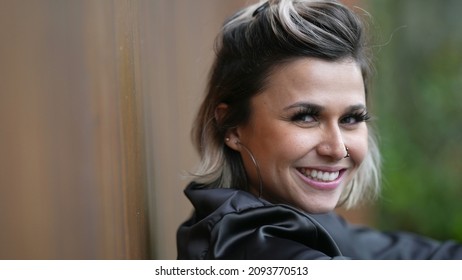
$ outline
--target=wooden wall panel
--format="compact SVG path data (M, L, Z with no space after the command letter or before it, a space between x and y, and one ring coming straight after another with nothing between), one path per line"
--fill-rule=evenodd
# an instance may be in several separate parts
M147 233L145 152L143 127L139 125L142 114L136 76L138 60L137 9L137 1L10 1L0 3L0 35L2 42L0 49L0 181L0 259L110 259L145 258L149 256Z

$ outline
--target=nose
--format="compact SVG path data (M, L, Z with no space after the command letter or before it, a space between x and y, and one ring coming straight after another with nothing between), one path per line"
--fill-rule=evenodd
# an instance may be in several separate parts
M348 153L346 149L341 129L340 129L337 124L322 129L321 136L321 140L317 147L317 153L322 156L331 158L333 160L340 160L344 158Z

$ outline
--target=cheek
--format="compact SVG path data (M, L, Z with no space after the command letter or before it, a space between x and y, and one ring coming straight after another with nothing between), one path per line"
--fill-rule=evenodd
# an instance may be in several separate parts
M286 149L289 150L288 153L291 153L291 157L294 158L299 158L303 157L311 151L316 145L317 144L316 139L316 135L312 135L308 133L304 132L306 133L301 133L293 135L291 140L288 144Z
M362 163L366 156L368 151L368 136L367 129L365 129L365 131L356 137L355 137L354 141L351 141L349 145L350 154L352 158L356 165L360 165Z
M305 130L301 132L297 129L283 129L278 135L277 139L273 138L273 140L269 146L269 150L272 151L277 152L281 157L286 159L286 161L293 161L297 159L306 155L308 151L312 149L314 145L310 140L316 138L308 136Z
M263 174L267 178L269 178L286 171L287 166L291 166L293 162L305 156L311 144L308 143L306 134L300 133L289 128L275 125L263 134L259 135L258 140L254 140L250 149L254 153Z

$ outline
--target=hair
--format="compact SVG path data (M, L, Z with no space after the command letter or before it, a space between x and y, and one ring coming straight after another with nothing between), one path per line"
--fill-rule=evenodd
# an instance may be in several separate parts
M201 157L200 163L194 175L194 180L206 187L223 188L235 188L248 190L249 184L240 154L224 144L225 133L231 128L247 122L251 113L250 99L264 90L268 78L275 68L285 63L301 58L316 58L328 61L339 61L345 59L352 59L360 66L367 96L371 69L370 57L366 42L364 25L361 19L341 3L334 1L296 0L269 0L252 5L239 11L225 22L215 42L215 59L210 71L206 95L197 115L192 131L193 141ZM369 127L369 146L368 153L355 176L345 189L340 199L345 207L349 208L366 198L375 198L379 191L380 173L380 156L377 143L371 128ZM216 107L222 103L229 105L225 115L217 119L215 115Z

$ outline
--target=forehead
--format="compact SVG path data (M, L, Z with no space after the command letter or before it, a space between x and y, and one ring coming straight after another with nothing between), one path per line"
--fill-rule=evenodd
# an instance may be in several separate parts
M262 94L255 96L266 104L272 103L281 105L293 102L298 102L302 101L319 103L323 105L336 104L340 106L345 103L365 103L365 88L360 66L352 59L336 61L327 61L319 59L309 58L302 58L281 65L276 67L268 77L266 87ZM345 104L346 107L352 104Z

